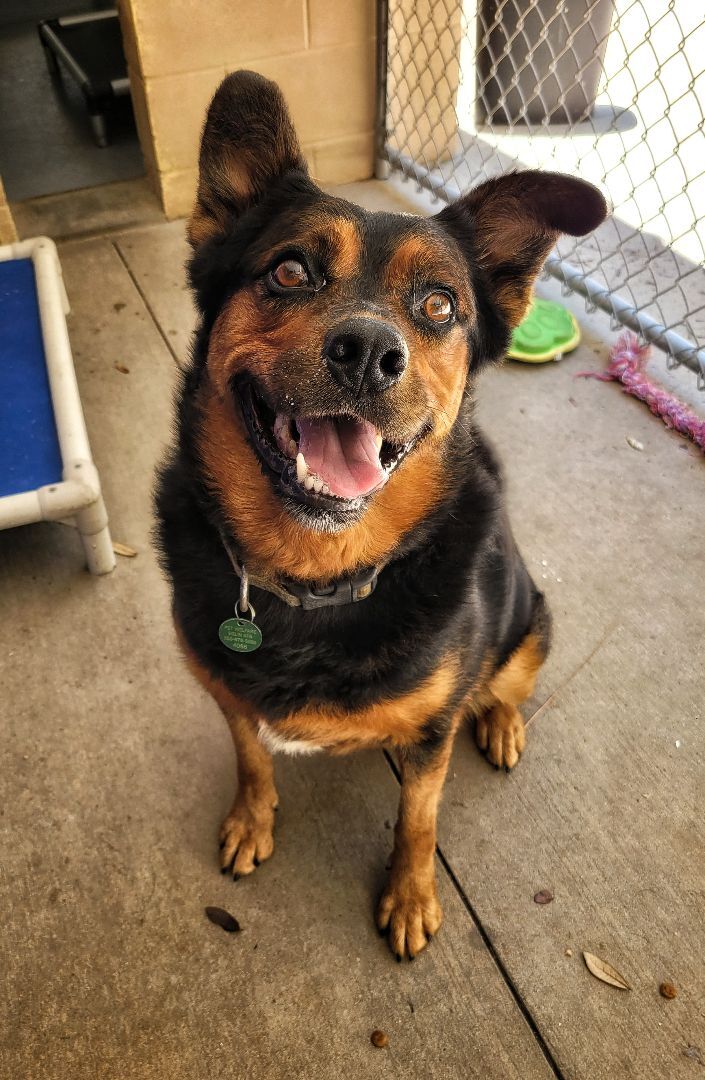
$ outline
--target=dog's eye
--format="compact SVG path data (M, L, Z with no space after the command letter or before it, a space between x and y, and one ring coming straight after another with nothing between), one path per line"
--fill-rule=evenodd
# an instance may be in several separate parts
M423 302L423 311L427 318L434 322L439 324L446 323L452 318L454 310L452 300L448 294L440 292L433 292Z
M274 282L282 288L293 288L306 286L310 284L310 279L307 271L300 261L293 259L287 259L278 265L273 271L271 276Z

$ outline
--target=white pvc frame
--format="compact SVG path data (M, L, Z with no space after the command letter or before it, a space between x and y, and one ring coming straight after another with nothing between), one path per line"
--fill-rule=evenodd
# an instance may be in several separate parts
M38 522L74 518L82 541L89 569L93 574L105 574L114 569L115 560L98 473L92 458L74 368L65 316L70 309L55 244L49 238L39 237L0 247L0 261L29 258L33 260L46 365L62 460L62 481L36 489L0 498L0 529Z

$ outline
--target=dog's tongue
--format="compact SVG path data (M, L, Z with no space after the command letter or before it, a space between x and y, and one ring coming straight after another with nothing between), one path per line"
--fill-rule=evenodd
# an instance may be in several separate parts
M375 439L376 431L373 425L363 420L341 417L316 419L297 418L296 423L300 436L298 449L305 459L309 472L316 474L327 484L332 494L351 499L367 494L383 480L384 476Z

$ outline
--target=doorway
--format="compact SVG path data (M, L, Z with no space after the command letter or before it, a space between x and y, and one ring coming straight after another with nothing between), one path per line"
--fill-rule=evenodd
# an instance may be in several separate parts
M82 25L71 17L93 15L111 6L108 0L5 0L0 11L0 169L8 199L13 202L141 177L145 171L129 93L110 95L105 108L103 146L96 137L96 126L76 72L60 53L57 58L44 49L37 29L42 20L68 21L71 26ZM105 38L98 32L88 43L90 66L100 71ZM90 25L106 27L111 20L99 19ZM82 43L85 61L86 39Z

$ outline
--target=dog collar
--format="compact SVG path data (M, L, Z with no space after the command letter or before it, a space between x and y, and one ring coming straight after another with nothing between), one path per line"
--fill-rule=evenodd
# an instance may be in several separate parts
M387 562L364 570L354 575L338 579L324 585L310 584L284 578L276 580L249 573L232 548L222 530L219 530L221 541L241 584L240 590L239 607L243 613L249 609L249 589L251 585L269 592L291 607L300 607L305 610L314 610L318 608L340 606L358 602L369 597L375 590L379 574Z

